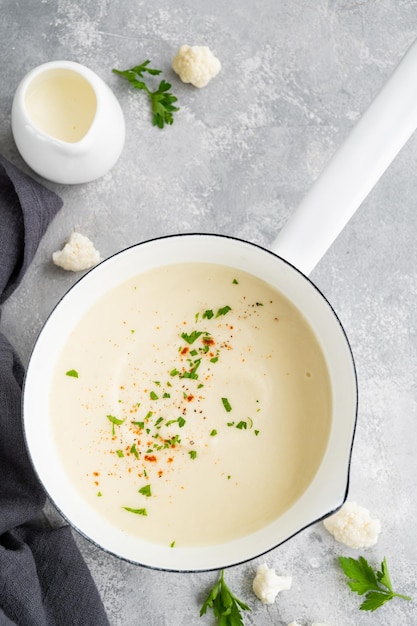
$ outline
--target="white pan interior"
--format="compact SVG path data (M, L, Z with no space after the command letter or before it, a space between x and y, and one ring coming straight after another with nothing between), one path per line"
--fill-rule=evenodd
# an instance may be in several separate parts
M354 365L349 345L342 327L330 305L313 284L297 270L274 254L247 242L217 235L179 235L154 240L136 245L111 257L89 272L62 298L46 322L33 349L26 375L23 399L23 416L25 436L33 465L51 500L62 514L78 532L105 550L129 561L156 568L177 571L196 571L222 568L254 558L272 549L312 523L338 508L344 501L347 491L350 459L357 414L357 385ZM333 405L332 425L328 445L322 462L310 486L290 509L268 526L252 534L230 542L205 548L172 548L150 543L128 535L113 527L86 503L66 473L55 445L50 426L49 401L55 363L71 332L87 310L109 290L136 275L158 266L186 262L218 263L248 272L270 283L292 301L308 320L320 343L330 373Z

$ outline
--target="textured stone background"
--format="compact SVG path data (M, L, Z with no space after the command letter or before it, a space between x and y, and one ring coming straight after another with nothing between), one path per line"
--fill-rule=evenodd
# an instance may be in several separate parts
M0 0L0 144L3 155L28 171L15 146L10 129L10 111L15 88L25 73L40 63L56 59L76 60L96 71L113 88L125 113L128 137L122 156L112 171L97 181L77 187L46 183L64 199L64 208L53 222L21 287L3 308L1 326L26 362L40 326L57 301L78 277L52 266L51 257L75 228L91 237L104 258L131 244L159 235L198 231L236 235L267 247L417 35L417 3L413 0L208 0L122 0ZM367 507L383 523L379 543L365 554L372 563L379 563L386 555L396 588L416 598L413 604L395 600L372 615L358 611L360 599L349 591L335 564L336 554L355 554L334 542L320 522L262 558L227 571L228 584L253 607L245 617L245 625L283 626L296 619L304 626L322 620L333 626L379 626L416 624L417 501L417 402L416 281L417 136L413 136L313 273L312 278L334 306L351 341L359 377L360 411L351 472L350 498ZM212 573L179 574L154 571L127 564L76 538L100 589L112 626L193 626L213 623L210 617L199 619L199 608L216 575ZM151 126L146 99L110 72L113 67L127 68L148 58L165 72L182 107L173 126L161 131ZM183 43L208 45L222 61L222 73L201 91L181 83L170 68L176 49ZM251 584L257 565L265 561L279 573L293 575L293 587L267 608L252 595Z

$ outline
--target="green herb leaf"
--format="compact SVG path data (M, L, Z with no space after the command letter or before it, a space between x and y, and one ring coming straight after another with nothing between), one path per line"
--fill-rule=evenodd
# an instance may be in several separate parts
M66 376L77 378L79 377L78 371L74 369L73 369L66 371Z
M148 73L151 75L159 75L161 72L161 70L153 69L149 68L148 66L151 61L147 60L139 65L133 67L128 70L122 71L113 68L113 72L124 77L128 80L134 80L135 76L142 78L144 73Z
M106 415L107 418L112 424L117 425L121 425L125 421L125 417L124 419L119 419L112 415Z
M213 310L209 309L211 310L206 310L203 314L203 319L211 319L214 315L214 314Z
M226 315L231 309L231 307L227 305L224 307L220 308L217 312L215 317L217 318L221 316Z
M119 458L123 458L124 456L124 452L122 450L118 449L117 451L116 449L116 453Z
M139 453L136 447L136 443L135 443L131 446L130 451L138 460L139 456Z
M196 359L192 364L192 368L188 371L183 372L180 376L180 378L187 378L196 380L198 377L197 371L201 363L201 357L200 359Z
M145 91L150 101L153 115L152 121L154 125L163 128L165 124L172 125L174 120L173 113L179 110L179 107L173 105L178 99L170 93L171 84L162 79L159 84L157 90L151 91L143 79L145 73L155 76L160 74L161 70L154 69L147 67L151 61L147 60L141 64L133 67L127 70L121 70L113 69L112 71L125 79L136 89Z
M221 398L223 405L226 411L229 412L233 409L232 408L228 400L229 399L222 397L224 398Z
M151 492L151 486L148 484L138 490L139 493L147 497L151 497L152 493Z
M196 331L196 330L189 334L185 333L185 332L181 334L181 337L189 344L193 344L203 333L203 331Z
M147 516L147 512L145 508L133 509L135 508L127 507L121 507L125 510L134 514L145 516Z
M213 614L218 620L219 626L244 626L241 611L251 611L249 606L235 596L227 585L224 579L224 570L221 570L220 577L211 590L201 608L200 613L200 617L206 613L209 608L213 610Z
M172 114L180 109L173 105L177 102L177 98L170 93L171 84L162 79L157 90L148 93L150 98L153 115L153 125L157 126L162 129L166 123L172 126L174 119Z
M107 419L112 423L112 435L115 435L115 425L122 425L126 418L122 419L119 419L112 415L106 415Z
M190 457L192 460L196 459L197 456L197 452L194 450L190 450L189 453Z
M394 592L392 587L385 556L381 564L381 570L374 571L365 558L361 556L357 559L345 557L339 557L339 563L346 576L348 577L348 584L351 590L361 595L366 595L365 600L360 606L361 610L373 611L395 597L397 597L407 600L411 600L411 597Z

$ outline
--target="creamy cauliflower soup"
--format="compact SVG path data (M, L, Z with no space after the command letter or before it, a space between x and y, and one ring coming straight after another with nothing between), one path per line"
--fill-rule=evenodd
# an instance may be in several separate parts
M169 546L203 546L224 542L254 532L280 516L304 492L315 475L327 445L331 420L331 392L327 367L317 341L305 319L287 299L268 284L247 273L214 264L178 264L150 270L109 291L78 323L57 362L51 399L53 429L65 468L88 504L123 532Z

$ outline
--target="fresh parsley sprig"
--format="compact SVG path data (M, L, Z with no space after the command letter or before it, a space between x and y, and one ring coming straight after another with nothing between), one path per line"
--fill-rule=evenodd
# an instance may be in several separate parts
M173 113L179 110L179 107L173 105L178 99L168 91L171 89L171 84L162 79L157 89L153 91L148 87L144 79L144 74L148 74L154 76L161 74L161 70L149 68L150 61L146 60L141 64L126 70L120 70L113 68L113 72L123 77L135 88L146 92L150 100L153 116L153 125L163 128L165 124L172 125L174 120Z
M374 571L365 558L361 556L357 559L340 556L338 560L345 574L349 580L348 584L351 590L355 592L359 595L365 595L365 600L360 606L360 610L370 611L374 611L390 600L396 597L411 601L411 598L393 591L392 585L389 574L386 558L383 559L380 570Z
M241 610L246 611L251 611L250 607L234 595L227 585L224 579L224 570L221 570L220 578L215 584L209 593L207 599L203 604L200 611L200 617L206 613L209 607L212 609L215 617L217 618L219 626L244 626L242 619Z

